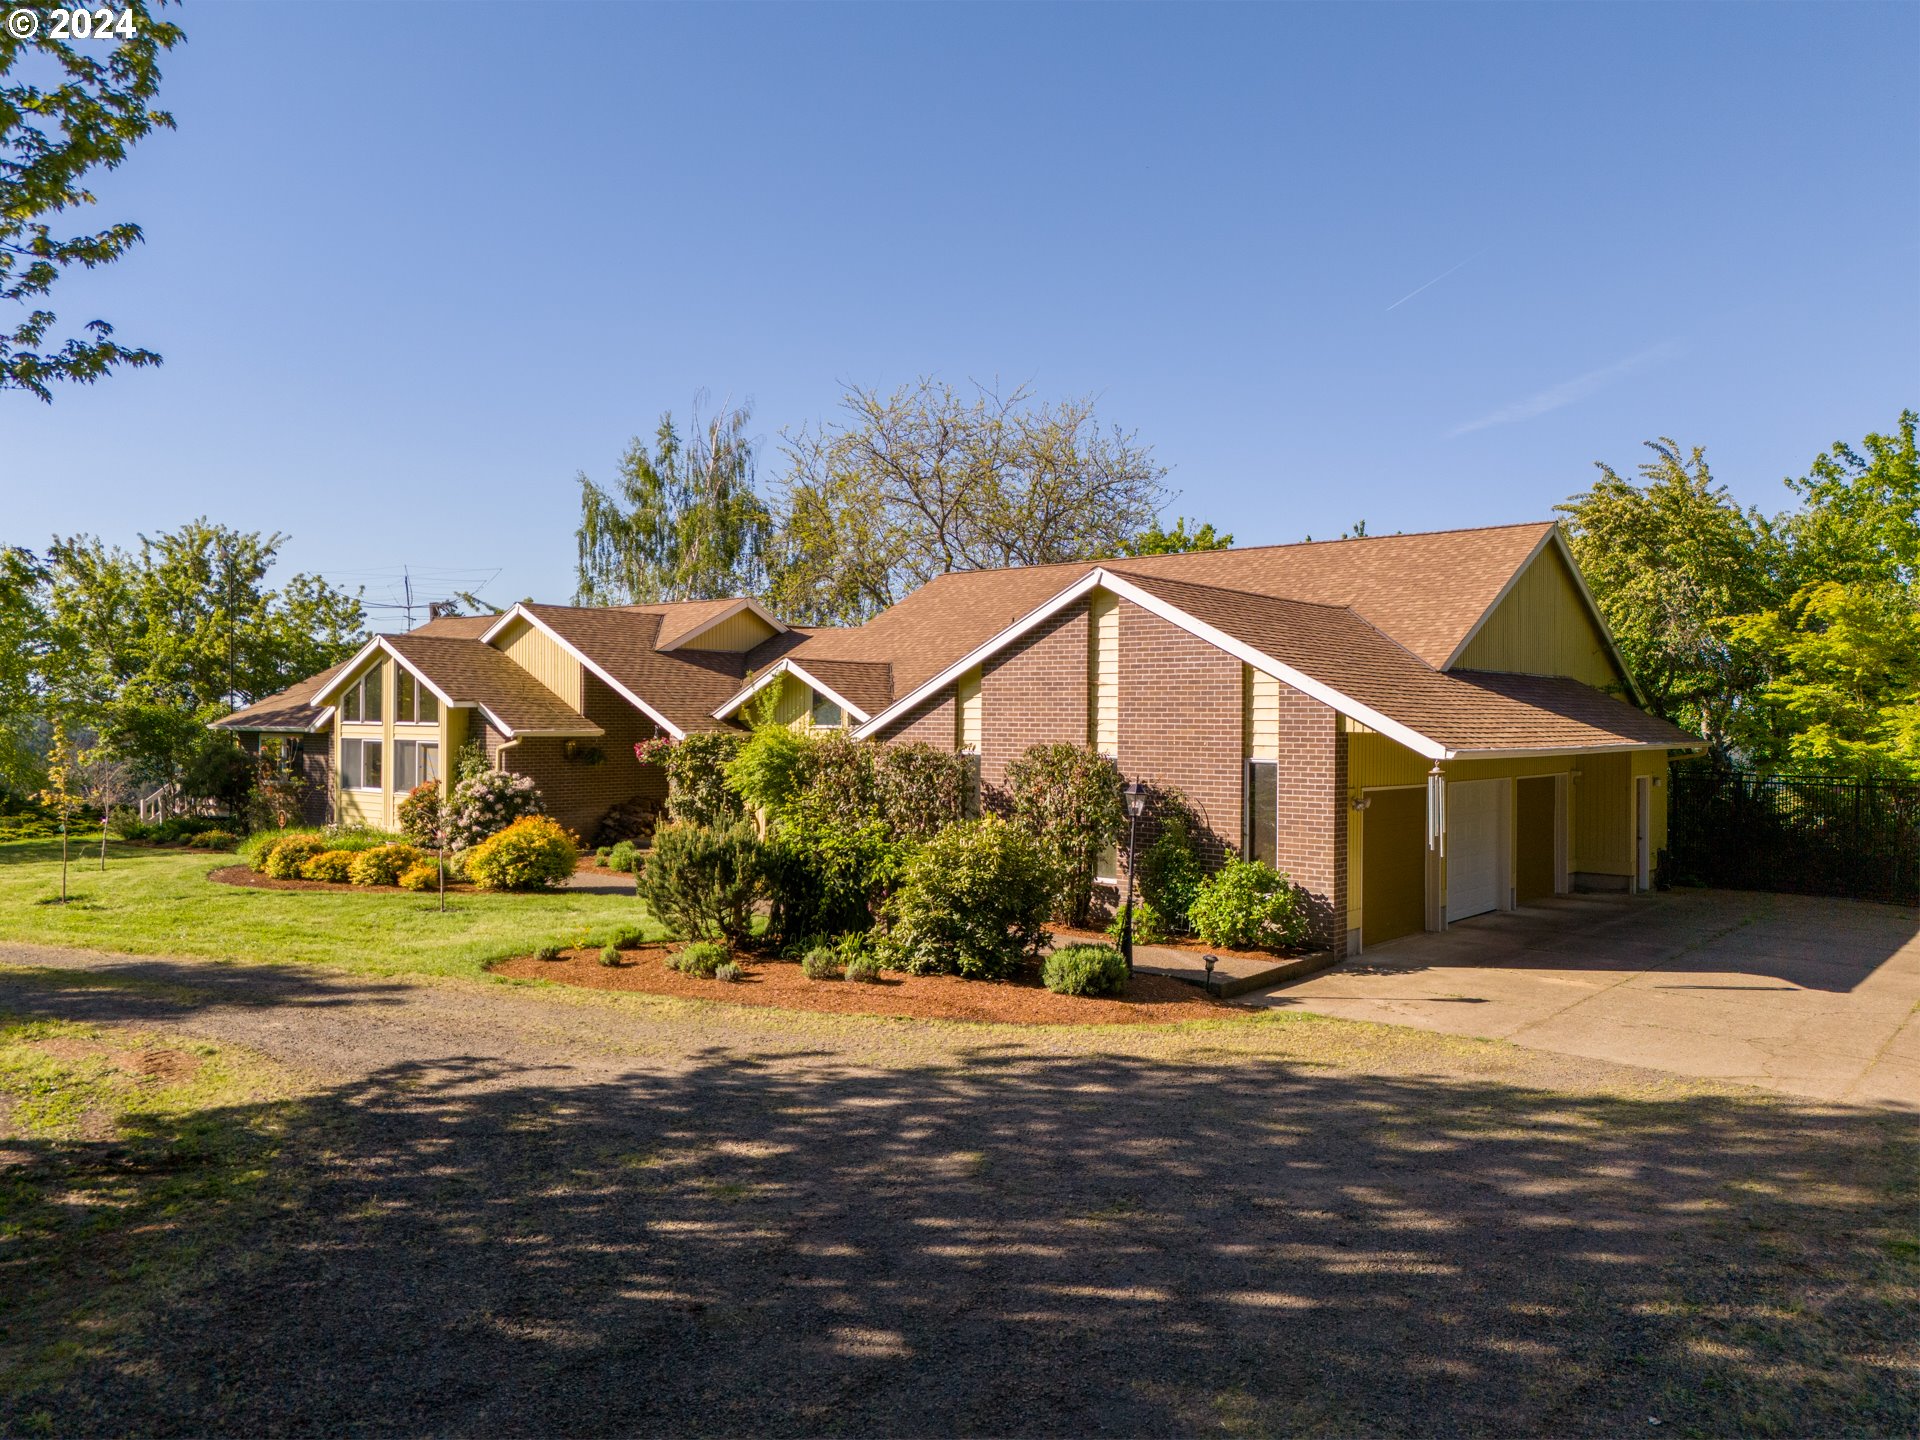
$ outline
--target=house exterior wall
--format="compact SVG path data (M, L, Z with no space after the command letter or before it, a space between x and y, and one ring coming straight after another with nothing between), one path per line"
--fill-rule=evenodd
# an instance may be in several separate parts
M602 737L570 739L563 737L529 736L510 741L489 723L484 725L487 758L498 767L531 779L540 790L549 815L590 845L597 842L597 831L610 810L633 800L647 799L663 806L666 794L666 772L656 764L641 764L634 755L634 744L661 734L654 723L590 672L584 678L584 714L606 732ZM585 758L597 751L599 760Z
M981 735L981 784L988 809L1005 805L1006 770L1011 761L1033 745L1047 743L1085 744L1088 709L1088 606L1076 604L1045 621L983 664L980 693Z
M744 653L778 633L750 610L743 610L698 635L693 639L676 648L731 653Z
M583 666L551 637L523 618L516 617L491 643L570 707L579 710L583 702L582 684L585 671Z
M1610 655L1603 633L1557 546L1550 543L1526 568L1462 653L1456 668L1568 676L1599 689L1621 690L1625 680Z
M395 721L398 662L379 652L351 674L356 679L375 663L382 666L382 719L378 722L347 722L336 718L327 741L328 782L333 798L332 814L338 823L392 830L398 827L397 803L405 798L406 791L396 792L395 743L408 740L435 743L439 746L439 767L444 789L460 744L465 742L467 723L466 711L441 703L436 723L403 723ZM340 790L340 741L354 738L379 740L382 744L382 778L379 790Z
M955 686L946 686L905 717L891 725L876 738L889 743L923 742L948 751L967 748L963 737Z
M306 785L301 797L299 824L324 825L331 819L332 795L332 735L330 726L320 731L304 733L241 731L232 732L243 751L257 759L264 745L273 742L292 743L301 747L297 772Z

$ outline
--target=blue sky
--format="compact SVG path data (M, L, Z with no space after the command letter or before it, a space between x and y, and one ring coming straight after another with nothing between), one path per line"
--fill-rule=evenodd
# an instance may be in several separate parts
M292 535L287 560L386 595L402 563L434 584L485 579L495 601L570 596L578 470L605 477L626 440L701 391L754 402L770 481L781 430L829 413L845 380L891 387L924 372L1098 395L1102 413L1152 444L1182 494L1173 506L1259 544L1335 534L1359 518L1380 532L1544 518L1605 459L1627 468L1653 435L1706 445L1718 478L1767 509L1827 443L1887 427L1920 396L1920 136L1912 109L1920 6L1073 7L195 4L163 90L179 122L99 187L104 217L138 219L149 240L131 259L56 292L63 320L103 315L167 364L39 402L0 393L0 540L33 544L80 529L125 542L199 514Z

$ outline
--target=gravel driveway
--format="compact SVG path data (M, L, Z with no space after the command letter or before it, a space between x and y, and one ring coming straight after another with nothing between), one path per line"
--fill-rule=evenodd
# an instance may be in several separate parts
M279 1116L286 1137L264 1216L218 1241L194 1282L155 1293L134 1337L57 1388L0 1399L0 1431L195 1433L1150 1434L1263 1431L1414 1434L1739 1433L1907 1434L1920 1426L1914 1343L1913 1153L1910 1121L1448 1036L1280 1014L1180 1030L1072 1031L916 1024L472 983L370 980L309 969L140 960L0 945L0 1010L182 1032L263 1052L309 1077L310 1091Z

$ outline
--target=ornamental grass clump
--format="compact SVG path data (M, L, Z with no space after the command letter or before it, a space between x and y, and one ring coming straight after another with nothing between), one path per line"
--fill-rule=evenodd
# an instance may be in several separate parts
M1120 952L1111 946L1099 944L1078 944L1061 948L1048 955L1042 966L1042 982L1048 990L1058 994L1078 996L1119 995L1125 991L1128 981L1126 962Z
M1308 916L1300 893L1285 875L1262 862L1230 857L1224 866L1203 882L1189 912L1195 931L1206 944L1239 949L1276 949L1301 945L1308 937Z
M711 941L697 941L686 946L668 962L672 968L683 974L698 978L713 978L721 966L731 963L731 952L725 945Z
M571 837L557 822L543 816L525 816L471 849L466 856L466 869L473 882L484 889L498 891L520 891L544 889L558 885L574 873L579 855Z
M718 966L714 972L714 978L727 983L739 983L744 977L744 970L736 963L729 961Z

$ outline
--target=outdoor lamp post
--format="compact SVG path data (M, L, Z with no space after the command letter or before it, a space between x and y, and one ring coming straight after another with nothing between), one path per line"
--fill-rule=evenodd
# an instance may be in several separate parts
M1135 871L1135 845L1137 834L1137 822L1144 812L1147 798L1147 788L1143 781L1136 780L1123 787L1123 797L1129 821L1129 835L1127 857L1127 891L1123 915L1121 946L1129 978L1133 976L1133 918Z

